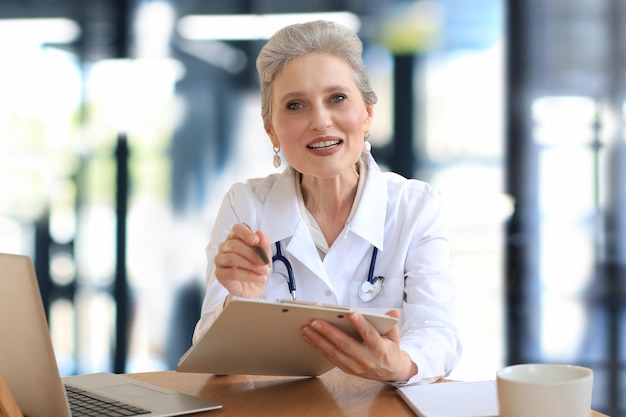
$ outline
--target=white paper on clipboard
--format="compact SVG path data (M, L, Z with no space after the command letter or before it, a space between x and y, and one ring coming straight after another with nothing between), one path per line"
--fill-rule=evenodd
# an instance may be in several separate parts
M425 385L417 385L405 386L398 388L398 392L401 397L418 416L423 417L498 417L499 412L497 398L496 381L492 380L484 381L450 382L444 382Z

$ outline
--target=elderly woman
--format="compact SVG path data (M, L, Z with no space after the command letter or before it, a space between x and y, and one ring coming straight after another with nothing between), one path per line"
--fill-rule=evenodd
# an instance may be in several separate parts
M215 223L211 242L208 246L207 290L200 319L194 334L194 343L207 330L232 296L272 300L296 297L301 300L351 307L350 320L363 338L359 342L323 320L314 320L302 329L303 338L344 372L366 378L399 384L429 382L448 375L457 363L461 349L451 312L454 290L448 271L449 248L446 226L442 217L440 192L426 183L381 170L372 157L367 140L377 98L371 87L362 58L362 43L355 33L339 24L323 21L290 25L278 31L261 50L257 60L261 92L261 113L265 129L273 146L275 168L281 165L280 150L288 166L283 172L233 185L225 197ZM384 335L379 335L360 312L386 313L399 318L398 325Z

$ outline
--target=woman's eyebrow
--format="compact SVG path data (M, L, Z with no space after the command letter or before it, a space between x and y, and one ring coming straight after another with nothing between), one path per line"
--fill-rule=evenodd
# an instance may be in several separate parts
M286 101L297 98L299 98L305 95L303 92L295 91L294 92L290 92L285 94L286 95L281 96L280 100L281 102Z
M337 84L335 85L331 85L324 87L322 91L326 94L339 91L345 91L350 92L351 90L350 88L344 85ZM293 91L287 93L281 97L280 101L282 102L288 100L303 97L307 94L303 91Z

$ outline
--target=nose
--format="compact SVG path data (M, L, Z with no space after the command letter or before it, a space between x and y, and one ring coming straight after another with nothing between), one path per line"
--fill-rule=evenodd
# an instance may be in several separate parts
M310 127L311 130L319 132L322 132L332 125L332 119L330 113L326 107L322 105L318 105L313 107L311 112Z

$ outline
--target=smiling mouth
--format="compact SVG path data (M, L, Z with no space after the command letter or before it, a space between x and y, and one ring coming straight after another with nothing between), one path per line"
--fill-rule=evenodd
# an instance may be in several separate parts
M341 143L341 141L339 140L330 140L328 141L324 141L315 143L307 146L310 149L323 149L332 147L337 145Z

